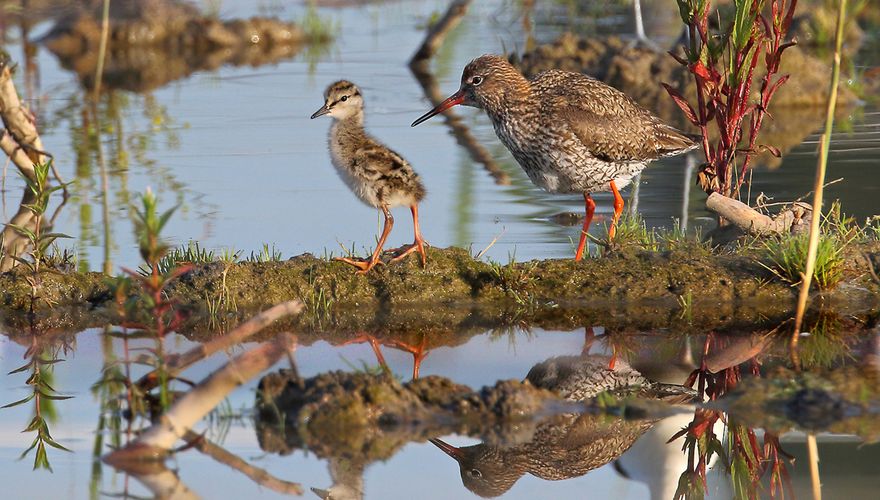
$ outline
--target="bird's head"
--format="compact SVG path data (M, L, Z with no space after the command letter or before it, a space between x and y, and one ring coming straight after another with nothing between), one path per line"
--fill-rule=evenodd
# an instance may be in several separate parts
M363 98L360 89L354 84L345 80L340 80L328 86L324 93L324 97L325 101L324 105L311 115L311 119L328 114L335 119L344 119L362 113L363 107Z
M459 90L430 111L413 122L411 126L415 126L440 113L456 105L462 105L485 109L491 112L504 104L512 93L526 91L528 87L528 82L517 69L510 64L505 58L497 55L483 55L473 60L465 67L463 71Z
M474 493L485 498L497 497L507 492L524 473L524 469L506 461L505 456L498 448L482 444L464 447L455 447L439 439L431 439L430 442L457 461L459 465L461 478L465 487Z

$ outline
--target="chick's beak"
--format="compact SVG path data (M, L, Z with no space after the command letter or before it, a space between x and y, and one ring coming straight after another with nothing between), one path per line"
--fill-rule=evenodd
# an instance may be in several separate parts
M330 111L330 109L326 104L310 116L311 119L315 119L315 118L328 114Z
M436 115L456 105L462 104L465 99L465 95L463 91L459 90L431 110L414 121L410 126L414 127Z

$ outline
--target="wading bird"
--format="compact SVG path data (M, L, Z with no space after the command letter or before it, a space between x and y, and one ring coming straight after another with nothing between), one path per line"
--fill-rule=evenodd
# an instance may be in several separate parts
M410 206L414 227L414 242L397 250L391 261L395 262L416 251L420 254L422 266L426 264L425 242L421 235L418 217L418 205L425 196L426 191L418 175L405 159L367 134L364 128L364 101L360 89L350 81L340 80L328 86L324 93L325 104L310 117L312 119L329 114L334 120L329 133L329 149L332 162L339 175L357 197L366 204L382 211L385 219L383 229L374 252L369 259L335 258L357 268L359 274L364 274L381 262L382 249L395 221L389 209L398 206Z
M459 90L433 109L413 122L415 126L455 105L464 105L484 109L491 120L497 135L535 184L551 193L583 193L586 213L575 260L582 258L586 244L586 237L595 208L590 192L612 191L614 198L614 214L608 237L612 240L624 203L618 190L624 187L653 160L686 152L698 146L693 138L666 124L620 91L583 74L559 70L545 71L529 81L505 59L496 55L483 55L470 62L464 69Z

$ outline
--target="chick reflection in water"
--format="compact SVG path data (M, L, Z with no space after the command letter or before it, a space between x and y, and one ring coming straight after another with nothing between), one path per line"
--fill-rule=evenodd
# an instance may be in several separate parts
M463 447L455 447L437 438L429 441L458 462L463 485L481 497L494 497L506 493L525 472L545 480L561 480L580 476L617 458L633 445L635 441L653 425L656 420L628 420L600 415L580 414L566 414L539 425L529 442L507 447L492 446L484 443ZM589 355L556 357L535 365L528 373L525 381L537 387L550 390L571 401L582 401L606 392L621 394L637 394L641 397L664 400L670 403L681 403L693 400L696 395L691 389L677 385L652 382L620 359L612 369L606 356Z

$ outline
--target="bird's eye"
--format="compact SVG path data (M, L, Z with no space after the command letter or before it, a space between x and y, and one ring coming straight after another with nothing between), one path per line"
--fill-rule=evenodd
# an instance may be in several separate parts
M481 76L474 76L471 81L472 85L477 86L479 86L482 82L483 84L483 77Z
M482 477L482 473L477 469L472 469L469 471L469 475L474 478L478 478Z
M348 96L345 96L341 97L340 101L344 102L348 100Z

